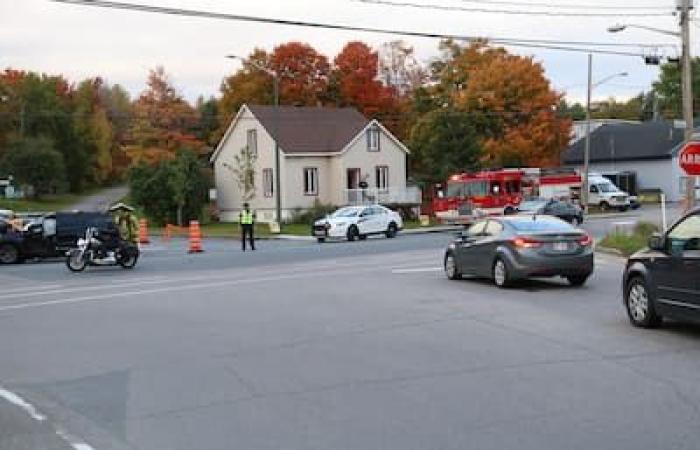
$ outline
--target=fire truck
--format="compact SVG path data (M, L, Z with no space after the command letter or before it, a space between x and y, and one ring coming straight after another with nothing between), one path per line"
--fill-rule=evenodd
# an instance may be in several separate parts
M469 224L476 218L490 215L499 215L516 213L519 205L524 199L537 198L554 198L578 202L580 198L581 177L574 169L555 169L520 168L516 169L501 169L451 175L445 185L436 185L430 205L430 212L442 223L459 224Z

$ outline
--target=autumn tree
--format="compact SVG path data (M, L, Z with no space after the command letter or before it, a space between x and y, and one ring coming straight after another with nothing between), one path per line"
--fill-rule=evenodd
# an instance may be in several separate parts
M379 51L379 74L382 81L385 85L394 88L397 93L401 96L405 96L424 84L427 79L427 74L425 70L415 57L414 48L401 40L397 40L383 43Z
M74 107L73 125L75 129L77 142L85 148L89 166L89 181L95 184L103 184L108 180L112 172L112 151L114 143L114 132L99 94L103 81L99 78L85 80L79 84L73 97Z
M384 85L378 78L378 53L362 42L354 41L347 44L334 60L334 67L331 78L337 85L338 94L337 103L341 106L353 106L369 117L373 117L379 114L394 112L396 103L394 90Z
M571 131L571 120L560 116L555 112L563 96L552 89L541 64L537 63L530 57L524 57L511 54L504 49L491 47L481 41L464 47L449 43L445 46L450 56L439 69L441 74L438 91L455 110L469 113L478 133L482 136L482 144L485 151L483 163L488 166L550 166L559 164L561 151L568 145Z
M270 68L270 57L264 50L256 49L243 61L242 67L237 72L223 80L220 89L222 95L219 104L224 126L227 125L243 104L247 103L254 104L273 104L273 84L272 77L264 69Z
M193 132L196 127L197 119L196 111L183 98L176 90L162 67L158 67L150 72L147 82L147 88L135 103L133 109L134 117L130 133L133 144L129 149L130 156L137 161L153 162L164 159L173 159L177 148L186 147L200 152L203 147L203 143L197 139Z
M280 98L282 103L296 105L315 106L324 101L328 87L330 68L328 60L325 56L317 52L314 48L307 44L299 42L289 42L276 47L270 57L269 68L277 74L280 80Z

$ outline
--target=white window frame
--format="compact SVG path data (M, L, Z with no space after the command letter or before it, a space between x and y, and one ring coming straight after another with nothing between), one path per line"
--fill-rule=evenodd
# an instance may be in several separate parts
M367 131L367 150L372 152L376 152L380 151L381 143L380 145L381 137L381 133L379 127L373 124Z
M379 165L375 167L375 173L376 181L375 179L376 188L381 191L385 192L389 190L389 184L390 186L389 177L389 165Z
M258 155L257 140L257 129L253 128L254 129L248 129L246 133L246 144L249 150L252 155Z
M305 167L303 170L303 188L305 196L318 196L319 189L319 171L317 167Z
M262 174L262 180L264 197L269 198L273 197L274 191L274 185L273 168L264 168Z

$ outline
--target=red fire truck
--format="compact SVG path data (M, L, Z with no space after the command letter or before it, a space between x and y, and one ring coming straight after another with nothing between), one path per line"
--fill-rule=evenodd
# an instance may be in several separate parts
M522 200L530 198L553 198L566 199L576 202L579 198L582 178L572 169L548 169L526 168L524 169L503 169L451 175L445 186L437 185L430 205L431 213L442 223L470 223L474 218L489 215L498 215L514 213Z

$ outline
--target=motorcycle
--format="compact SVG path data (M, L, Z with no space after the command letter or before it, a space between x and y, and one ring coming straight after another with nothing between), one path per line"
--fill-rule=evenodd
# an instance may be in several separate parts
M84 238L78 239L77 248L71 250L67 253L66 266L73 272L82 272L88 266L114 266L118 265L125 269L130 269L134 268L138 260L140 253L137 245L123 241L115 248L113 252L105 252L103 242L99 238L99 231L93 227L89 227L86 231Z

